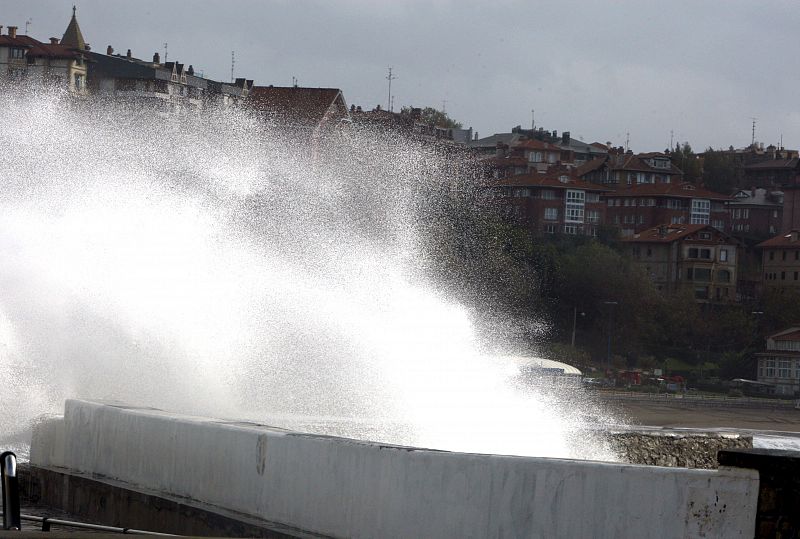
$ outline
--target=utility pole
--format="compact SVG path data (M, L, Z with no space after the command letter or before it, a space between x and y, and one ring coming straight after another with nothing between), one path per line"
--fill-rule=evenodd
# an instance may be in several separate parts
M387 111L388 109L391 113L392 105L392 95L391 90L392 80L395 80L397 77L392 74L392 69L391 65L388 69L388 74L386 78L389 81L388 88Z

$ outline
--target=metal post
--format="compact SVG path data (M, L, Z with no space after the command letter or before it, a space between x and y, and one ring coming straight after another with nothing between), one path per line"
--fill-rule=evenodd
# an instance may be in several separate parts
M17 464L16 455L12 452L8 451L0 454L0 477L2 481L3 515L3 530L21 530L21 521L20 508L19 489L17 473Z

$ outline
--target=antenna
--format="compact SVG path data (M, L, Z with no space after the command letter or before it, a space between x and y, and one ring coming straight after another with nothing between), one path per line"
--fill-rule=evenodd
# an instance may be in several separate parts
M448 100L444 99L442 101L442 113L445 114L446 114L446 105L447 101Z
M29 18L25 23L25 35L28 35L29 26L33 25L32 24L32 18Z
M534 131L535 131L535 109L531 109L531 119L532 117L531 126L531 130Z
M389 81L387 107L390 112L392 111L392 103L391 84L393 79L394 81L397 77L392 74L392 69L391 65L388 69L388 74L386 78Z
M674 134L673 130L670 130L670 141L669 148L671 152L674 148L673 143Z
M783 147L783 135L781 132L780 137L780 148L782 151Z
M231 51L231 83L235 82L234 81L235 58L235 51Z
M755 131L757 118L753 117L749 117L752 121L752 131L751 146L754 146L755 142Z
M626 153L629 149L630 137L630 133L628 132L626 132Z
M168 59L168 44L166 41L164 44L163 42L164 52L164 63L166 63Z
M297 87L298 85L298 80L297 78L293 76L292 79L292 85L293 87Z
M391 98L390 107L390 112L393 112L393 109L395 98L394 94Z

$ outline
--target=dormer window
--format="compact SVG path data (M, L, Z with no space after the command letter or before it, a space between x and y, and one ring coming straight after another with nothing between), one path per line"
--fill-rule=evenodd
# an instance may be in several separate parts
M21 48L11 48L10 54L12 59L23 59L25 56L25 49Z

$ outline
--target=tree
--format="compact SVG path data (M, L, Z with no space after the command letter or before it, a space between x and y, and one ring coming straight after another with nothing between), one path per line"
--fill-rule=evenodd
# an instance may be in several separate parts
M432 107L426 107L421 109L420 120L429 125L442 128L455 129L461 129L463 124L450 118L446 112L438 110ZM411 115L415 113L415 109L408 107L402 107L401 114Z
M702 164L693 151L689 143L685 142L682 144L678 142L670 155L673 164L684 172L684 181L696 182L702 179Z
M702 175L704 184L708 189L719 193L730 194L736 185L737 173L736 167L730 154L720 151L716 151L709 147L705 153L703 161L703 171Z

